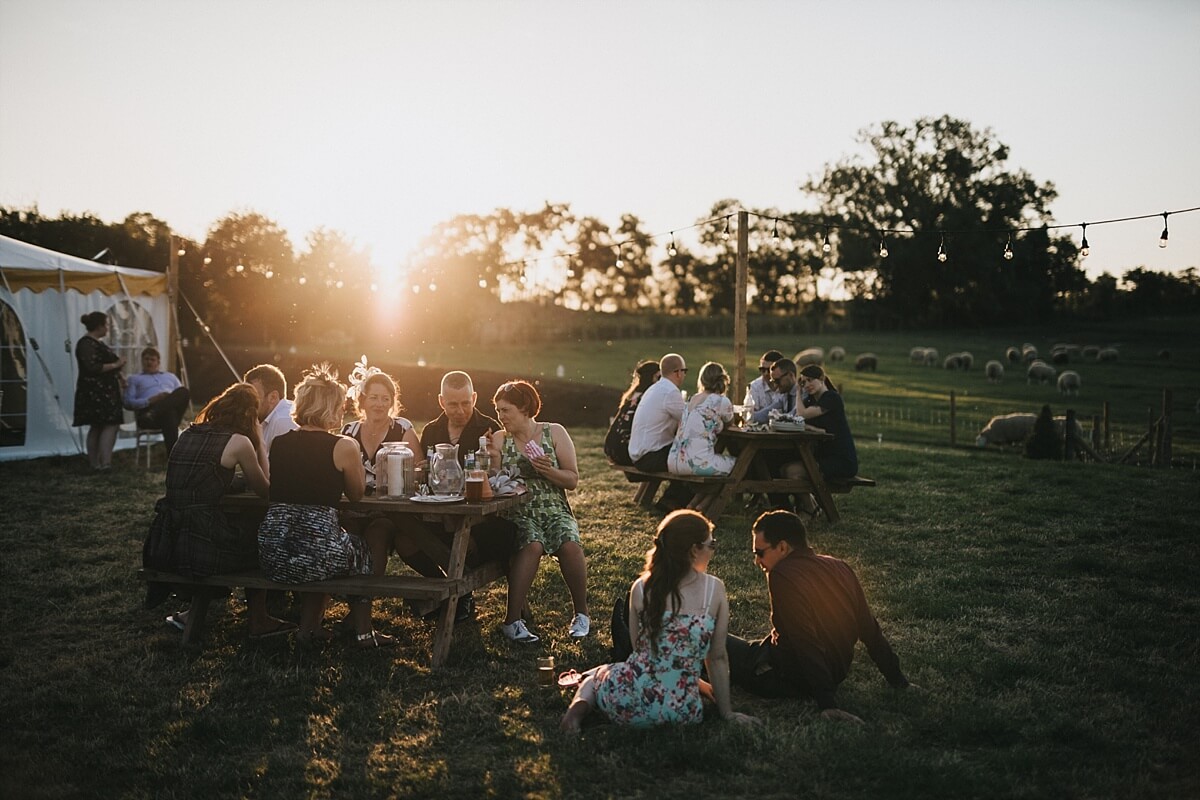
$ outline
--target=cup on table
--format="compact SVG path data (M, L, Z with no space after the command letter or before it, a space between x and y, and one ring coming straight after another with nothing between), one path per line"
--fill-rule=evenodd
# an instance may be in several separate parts
M464 494L465 498L468 502L479 502L483 500L484 491L483 487L486 479L476 475L472 474L466 477Z

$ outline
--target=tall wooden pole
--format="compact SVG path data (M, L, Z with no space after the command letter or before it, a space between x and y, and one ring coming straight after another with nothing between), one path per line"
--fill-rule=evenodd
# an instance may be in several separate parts
M179 333L177 327L177 309L179 274L179 238L172 233L169 237L169 246L170 250L167 274L168 298L168 326L167 345L163 354L165 358L165 372L176 372L175 359Z
M747 383L745 374L748 330L747 315L748 261L748 211L740 210L737 216L737 245L735 291L734 331L735 368L734 381L735 393L733 399L734 403L740 403L744 397Z

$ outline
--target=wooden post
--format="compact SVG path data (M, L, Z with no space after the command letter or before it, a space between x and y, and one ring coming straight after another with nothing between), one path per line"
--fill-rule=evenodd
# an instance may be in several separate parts
M746 358L748 333L747 326L748 253L748 211L739 210L737 216L737 245L735 291L734 342L735 369L734 382L735 391L733 401L740 404L745 395L746 385Z
M1099 450L1101 445L1101 419L1099 415L1093 415L1090 439L1093 451Z
M1106 399L1102 405L1102 418L1103 430L1102 428L1103 437L1102 441L1104 450L1110 450L1110 408L1109 403Z
M1148 425L1146 437L1149 447L1149 452L1147 462L1151 467L1156 463L1157 453L1156 447L1157 443L1157 426L1152 407L1148 407Z
M1063 455L1065 461L1074 461L1076 457L1076 438L1074 433L1074 429L1076 422L1076 415L1074 409L1067 409L1064 422L1064 432Z
M950 443L952 447L956 444L956 396L954 390L951 390L950 397Z
M1160 443L1158 455L1159 465L1165 468L1171 468L1172 452L1171 408L1172 404L1172 391L1168 388L1163 388L1162 413L1160 420Z
M169 236L169 257L167 273L168 311L167 344L162 354L165 360L164 371L169 372L177 372L175 358L179 336L176 311L177 307L179 275L179 262L178 258L179 244L178 237L172 232Z

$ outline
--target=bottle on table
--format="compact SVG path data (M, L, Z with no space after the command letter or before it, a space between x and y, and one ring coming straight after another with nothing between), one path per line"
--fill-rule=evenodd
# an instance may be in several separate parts
M491 455L488 446L488 437L485 435L479 437L479 448L475 454L475 460L476 468L482 470L490 475L493 474L491 460Z

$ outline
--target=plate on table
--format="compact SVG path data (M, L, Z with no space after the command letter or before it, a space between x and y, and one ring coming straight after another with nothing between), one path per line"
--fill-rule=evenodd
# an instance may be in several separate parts
M463 495L443 495L435 494L433 495L415 495L411 497L411 501L420 503L443 504L448 503L461 502L465 499Z
M800 432L806 429L805 424L800 422L774 421L769 424L770 430L778 432Z

